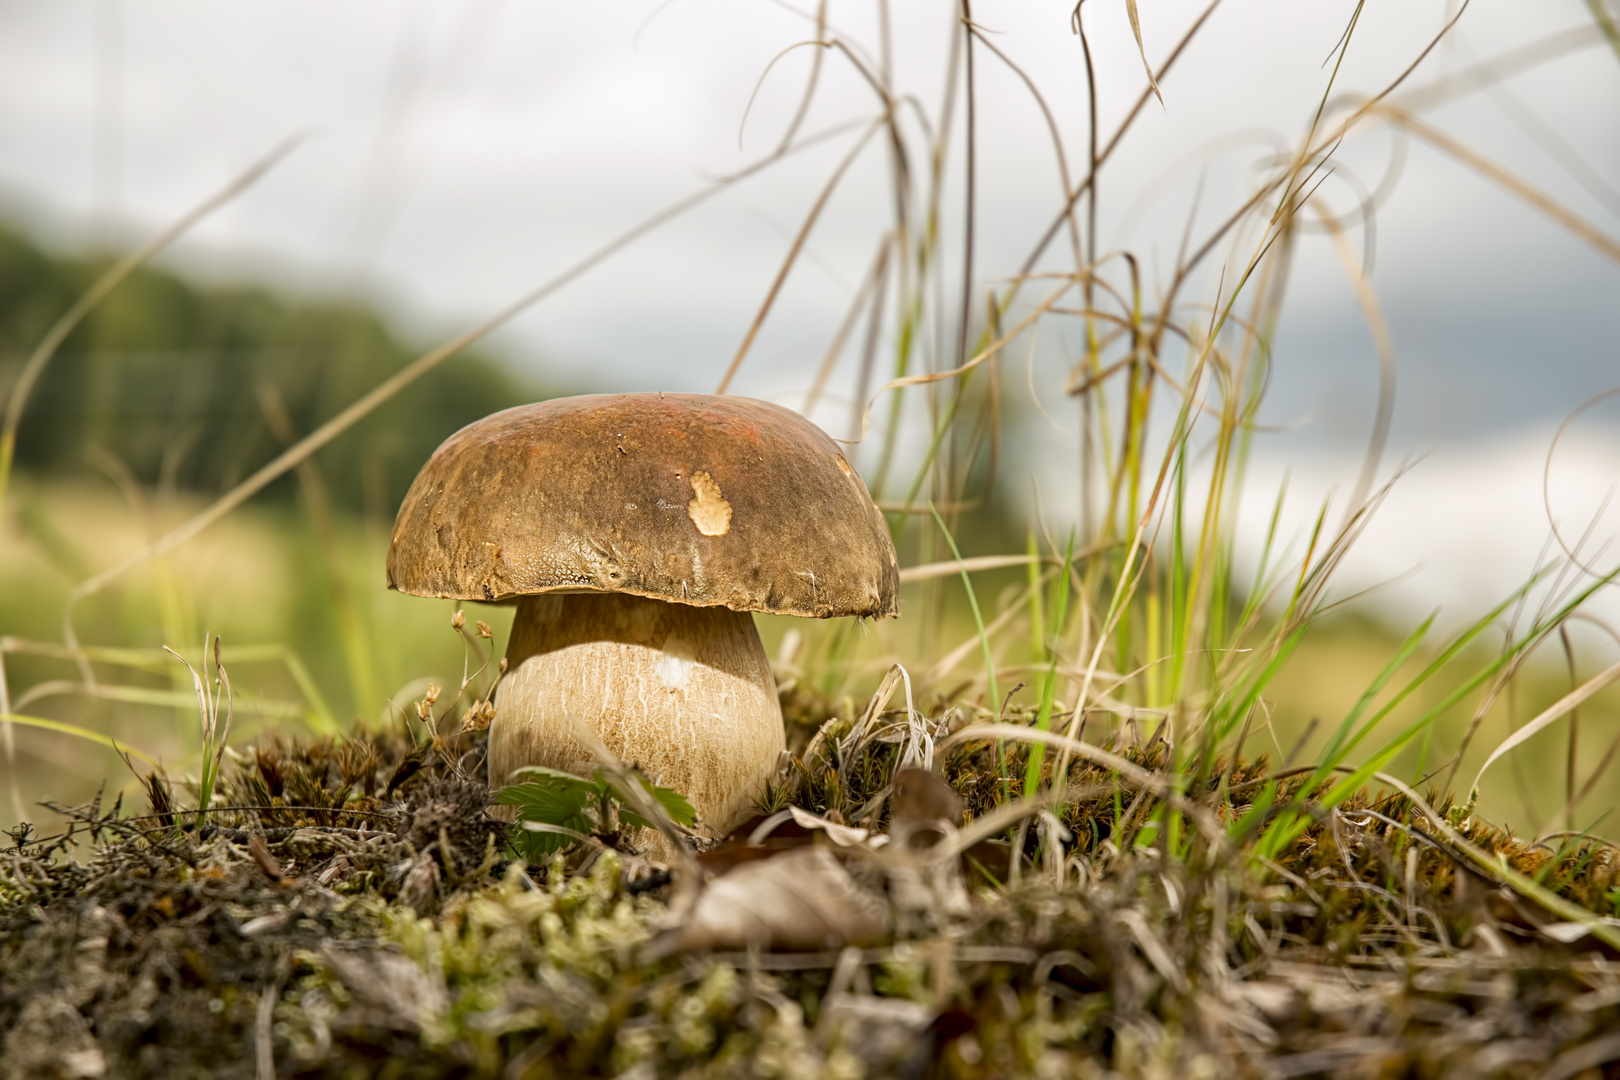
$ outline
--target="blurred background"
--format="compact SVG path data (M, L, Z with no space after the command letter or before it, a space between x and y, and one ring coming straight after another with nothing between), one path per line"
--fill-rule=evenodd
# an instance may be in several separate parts
M939 278L970 277L975 296L1022 273L1062 270L1066 239L1028 262L1085 163L1092 126L1087 63L1066 2L978 1L974 110L953 105L945 60L961 9L941 2L830 5L820 50L815 4L670 0L600 4L427 0L208 3L201 0L0 0L0 394L9 397L30 352L98 275L291 136L302 141L267 174L130 277L67 338L27 402L0 522L0 631L11 710L112 734L184 772L198 752L188 675L154 651L165 643L196 659L204 631L220 633L239 693L238 734L347 727L460 677L464 646L448 627L451 605L386 593L381 565L393 512L416 470L446 434L497 408L558 394L627 390L715 391L768 295L772 307L728 389L798 408L844 439L894 364L863 362L862 339L898 333L892 311L846 328L894 209L882 139L855 154L775 295L783 255L878 106L864 69L891 71L900 111L976 139L972 244L960 208L968 177L957 152L940 163ZM1090 244L1133 254L1145 294L1162 296L1184 252L1245 203L1270 164L1301 142L1334 79L1327 116L1339 116L1422 60L1393 96L1440 139L1385 121L1358 125L1318 176L1323 218L1293 246L1237 528L1238 562L1257 563L1279 490L1287 486L1277 535L1300 537L1328 498L1336 522L1376 440L1379 395L1395 394L1375 478L1401 476L1339 570L1334 596L1372 591L1324 626L1275 686L1273 756L1308 755L1314 720L1335 721L1418 618L1461 627L1511 594L1549 553L1550 521L1596 561L1620 516L1607 500L1620 476L1620 398L1593 398L1620 383L1620 18L1611 0L1289 4L1268 0L1143 4L1139 54L1123 1L1085 5L1098 140L1120 130L1154 70L1199 26L1099 175ZM1030 532L1059 538L1082 516L1080 410L1064 387L1083 345L1078 325L1056 325L1017 339L993 371L998 461L988 499L953 517L966 556L1024 551ZM197 539L67 607L74 586L160 537L433 345L485 319L663 209L767 158L790 135L820 139L637 238L427 375ZM832 694L859 694L892 656L927 666L973 633L960 589L939 577L908 588L900 622L842 633ZM132 779L111 751L55 732L7 726L0 819L47 819L38 799L79 800ZM885 396L853 457L884 504L903 503L935 415L926 392L907 391L894 411ZM1549 731L1516 757L1485 809L1527 831L1549 827L1562 808L1566 737ZM1609 694L1587 706L1578 753L1593 777L1592 818L1612 803L1617 707ZM1620 603L1600 592L1574 629L1573 662L1586 677L1619 658ZM1186 289L1189 311L1229 292L1259 233L1223 234ZM1570 685L1569 657L1553 649L1529 675L1524 701L1493 712L1485 749ZM943 559L936 535L902 513L904 563ZM986 608L1004 606L1024 578L1016 567L976 579ZM71 635L94 653L90 679L64 648ZM948 318L931 331L939 371L954 331ZM500 648L508 612L485 609ZM772 650L788 628L761 623ZM944 616L905 619L933 602Z

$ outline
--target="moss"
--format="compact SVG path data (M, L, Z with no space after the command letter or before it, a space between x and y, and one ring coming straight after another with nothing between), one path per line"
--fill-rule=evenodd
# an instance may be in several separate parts
M1561 1054L1620 1026L1620 973L1589 938L1563 944L1537 929L1549 916L1463 868L1400 799L1361 794L1335 812L1324 812L1269 866L1194 841L1172 856L1159 830L1141 828L1163 808L1085 762L1071 766L1062 885L1041 868L1052 855L1040 829L1028 829L1020 883L978 877L971 905L935 914L835 974L836 956L689 956L642 963L639 949L670 916L666 887L637 891L618 852L565 851L541 868L506 860L500 824L484 817L479 745L416 746L400 735L374 731L356 739L268 742L234 759L212 824L200 832L175 826L173 791L153 781L154 818L94 804L71 811L72 835L17 844L0 868L0 1070L9 1076L256 1076L262 1037L281 1076L1200 1076L1288 1071L1533 1075ZM867 808L870 826L885 826L884 792L900 747L869 740L845 766L808 752L817 729L798 722L793 778L776 796L816 810ZM1617 869L1612 849L1586 840L1549 853L1474 819L1460 822L1468 840L1594 912L1614 911ZM992 747L952 748L939 762L974 819L995 810L1003 795ZM1204 795L1228 826L1246 810L1244 785L1268 773L1264 761L1240 762ZM828 723L834 708L799 691L787 701L791 732L800 713ZM1124 747L1124 756L1149 768L1164 767L1161 753Z

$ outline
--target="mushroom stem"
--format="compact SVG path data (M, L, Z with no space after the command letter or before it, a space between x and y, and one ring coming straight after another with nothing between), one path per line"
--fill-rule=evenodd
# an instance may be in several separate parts
M576 733L581 724L611 753L640 768L657 783L680 791L692 803L707 831L721 836L746 818L774 773L785 744L782 717L772 672L750 614L721 607L697 607L616 593L553 593L521 597L512 628L488 746L491 786L507 784L516 768L535 764L572 772L586 772L595 759Z

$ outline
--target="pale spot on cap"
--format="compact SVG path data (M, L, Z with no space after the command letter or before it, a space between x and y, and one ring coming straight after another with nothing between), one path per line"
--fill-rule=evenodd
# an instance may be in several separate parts
M690 483L696 496L688 503L688 513L700 532L706 536L720 536L728 532L732 514L731 504L722 497L720 488L707 471L698 470L692 474Z

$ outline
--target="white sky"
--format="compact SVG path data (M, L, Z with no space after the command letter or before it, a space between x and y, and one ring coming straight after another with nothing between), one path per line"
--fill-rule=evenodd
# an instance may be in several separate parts
M764 81L745 126L744 109L772 58L814 29L787 3L725 0L0 0L0 213L44 237L76 244L98 235L146 236L292 132L311 138L259 186L180 243L173 261L313 292L351 288L379 301L426 343L479 319L586 254L638 219L770 150L786 126L810 62L807 49L787 54ZM1403 483L1347 580L1423 566L1402 596L1476 612L1519 579L1541 545L1540 459L1560 418L1620 376L1620 267L1539 213L1421 144L1410 144L1399 184L1378 215L1372 283L1384 303L1401 371L1390 466L1409 453L1430 455ZM574 387L711 390L742 337L792 235L848 139L752 180L635 246L517 320L496 342L517 367ZM1295 141L1308 124L1353 0L1226 0L1103 175L1102 246L1136 250L1150 281L1163 279L1200 183L1199 230L1217 222L1245 193L1265 139ZM1620 59L1597 42L1425 115L1431 122L1550 194L1612 237L1620 230ZM1280 336L1268 421L1298 429L1261 442L1256 492L1293 463L1296 492L1350 486L1371 421L1377 361L1332 246L1318 238L1301 251ZM734 390L797 403L886 222L881 152L870 150L831 203ZM1051 215L1059 183L1044 125L1018 81L981 50L979 279L986 284L1013 272ZM1082 69L1065 2L978 0L973 15L1047 93L1077 172L1086 141ZM1474 0L1452 38L1412 77L1412 87L1591 21L1581 0ZM1369 0L1337 86L1355 94L1379 88L1412 61L1455 5L1430 0ZM936 113L951 3L893 0L897 79ZM1093 0L1086 9L1099 71L1101 130L1110 134L1143 80L1120 0ZM1350 140L1322 194L1341 210L1378 181L1392 152L1386 128ZM872 97L848 66L829 53L824 97L806 129L873 112ZM1146 52L1157 64L1203 5L1185 0L1142 0ZM1589 487L1620 480L1620 464L1597 432L1568 462ZM870 0L832 4L835 28L875 50ZM1035 383L1062 416L1060 334L1036 355ZM822 421L841 435L852 365L846 364ZM1059 431L1037 437L1047 461L1074 460ZM1042 487L1067 490L1061 468L1047 470ZM944 224L946 246L960 242L954 211Z

